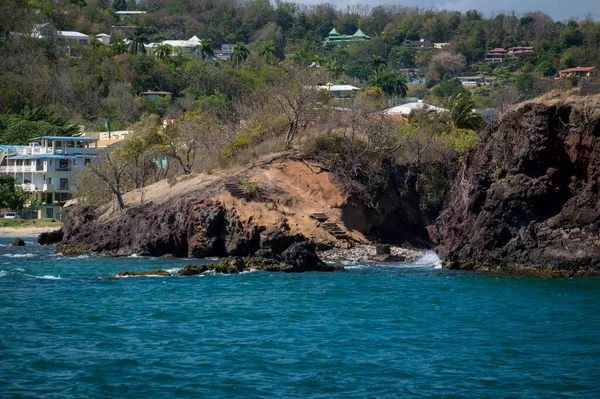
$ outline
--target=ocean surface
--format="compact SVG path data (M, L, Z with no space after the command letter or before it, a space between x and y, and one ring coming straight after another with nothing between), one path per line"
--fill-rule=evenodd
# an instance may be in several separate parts
M115 258L85 256L69 257L53 254L53 248L38 246L29 238L25 247L8 247L9 238L0 238L0 397L101 398L155 398L178 397L235 398L564 398L600 398L600 278L554 279L524 278L436 269L436 257L430 254L412 264L370 265L348 263L346 272L291 274L252 272L236 275L209 274L191 277L136 277L113 279L94 278L124 270L168 269L174 272L190 261L139 257Z

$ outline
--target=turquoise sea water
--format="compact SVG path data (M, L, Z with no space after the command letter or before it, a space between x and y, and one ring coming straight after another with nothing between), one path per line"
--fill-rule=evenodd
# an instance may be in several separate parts
M291 274L253 272L237 275L207 275L199 277L138 277L107 280L93 279L97 275L109 275L121 270L176 269L189 262L185 260L142 258L66 257L53 255L52 249L31 243L21 248L7 247L8 239L0 240L0 397L107 398L191 397L364 398L408 397L483 398L600 398L600 278L542 279L435 270L430 259L421 259L418 264L351 265L346 272Z

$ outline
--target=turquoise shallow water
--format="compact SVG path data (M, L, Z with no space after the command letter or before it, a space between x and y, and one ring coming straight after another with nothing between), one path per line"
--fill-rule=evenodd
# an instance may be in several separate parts
M94 275L108 275L124 269L145 270L157 268L176 269L183 266L187 260L142 258L69 257L52 255L52 249L31 244L21 248L7 247L8 238L0 238L0 397L109 398L189 397L368 398L405 397L486 398L600 398L600 279L539 279L436 270L427 258L413 265L370 266L353 265L344 273L283 274L254 272L238 275L207 275L199 277L150 277L97 280Z

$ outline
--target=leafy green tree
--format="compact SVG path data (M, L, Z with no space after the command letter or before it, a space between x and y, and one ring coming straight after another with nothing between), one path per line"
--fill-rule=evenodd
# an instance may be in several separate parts
M396 46L392 47L389 57L392 67L397 69L404 68L414 68L416 65L416 50L409 42L405 42L400 46Z
M460 93L452 98L450 110L450 121L454 129L464 129L476 131L482 127L483 123L483 118L479 113L473 112L475 105L469 93Z
M231 58L233 65L238 67L243 66L247 59L249 55L249 51L247 47L244 43L240 42L238 42L234 47L233 52Z
M154 50L154 54L158 59L162 59L163 60L170 57L172 53L172 46L167 44L161 44L157 46L156 46Z
M442 81L436 86L431 91L432 95L436 98L438 103L444 103L446 99L453 98L461 94L468 94L467 90L458 79L454 78L455 79L446 79Z
M258 54L264 59L267 64L272 60L276 58L277 56L277 52L276 47L274 41L272 41L272 40L262 44L259 50Z
M384 71L373 76L370 82L371 85L378 87L385 93L389 95L402 97L406 97L408 90L406 83L406 78L402 75L400 75L389 69Z
M197 48L202 60L204 60L208 58L213 58L214 54L213 44L211 39L202 39L201 43Z
M523 72L515 78L515 86L518 92L525 98L531 98L539 93L539 87L535 78L531 73Z
M128 51L128 47L124 40L120 38L116 39L111 41L111 47L114 54L122 54L127 52Z
M145 48L144 44L149 42L144 32L141 28L137 28L134 32L130 40L129 47L129 52L132 54L145 54Z
M540 62L536 68L536 72L538 72L547 77L552 76L556 74L556 70L550 61L546 60L544 60Z
M375 55L371 55L370 59L369 57L369 62L375 73L378 73L382 71L387 65L387 63L383 57Z
M14 210L18 210L22 209L27 197L25 192L22 188L17 185L16 180L12 176L8 175L0 176L0 207L4 208L8 208Z

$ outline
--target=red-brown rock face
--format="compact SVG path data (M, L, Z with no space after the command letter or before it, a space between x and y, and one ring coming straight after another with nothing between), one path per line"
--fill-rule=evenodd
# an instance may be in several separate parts
M490 127L473 153L469 155L453 186L450 203L434 224L429 227L430 235L437 244L437 251L447 267L454 268L483 270L498 268L519 273L549 273L555 275L600 274L600 201L599 190L600 168L600 100L583 97L550 105L527 103L510 112L498 125Z

